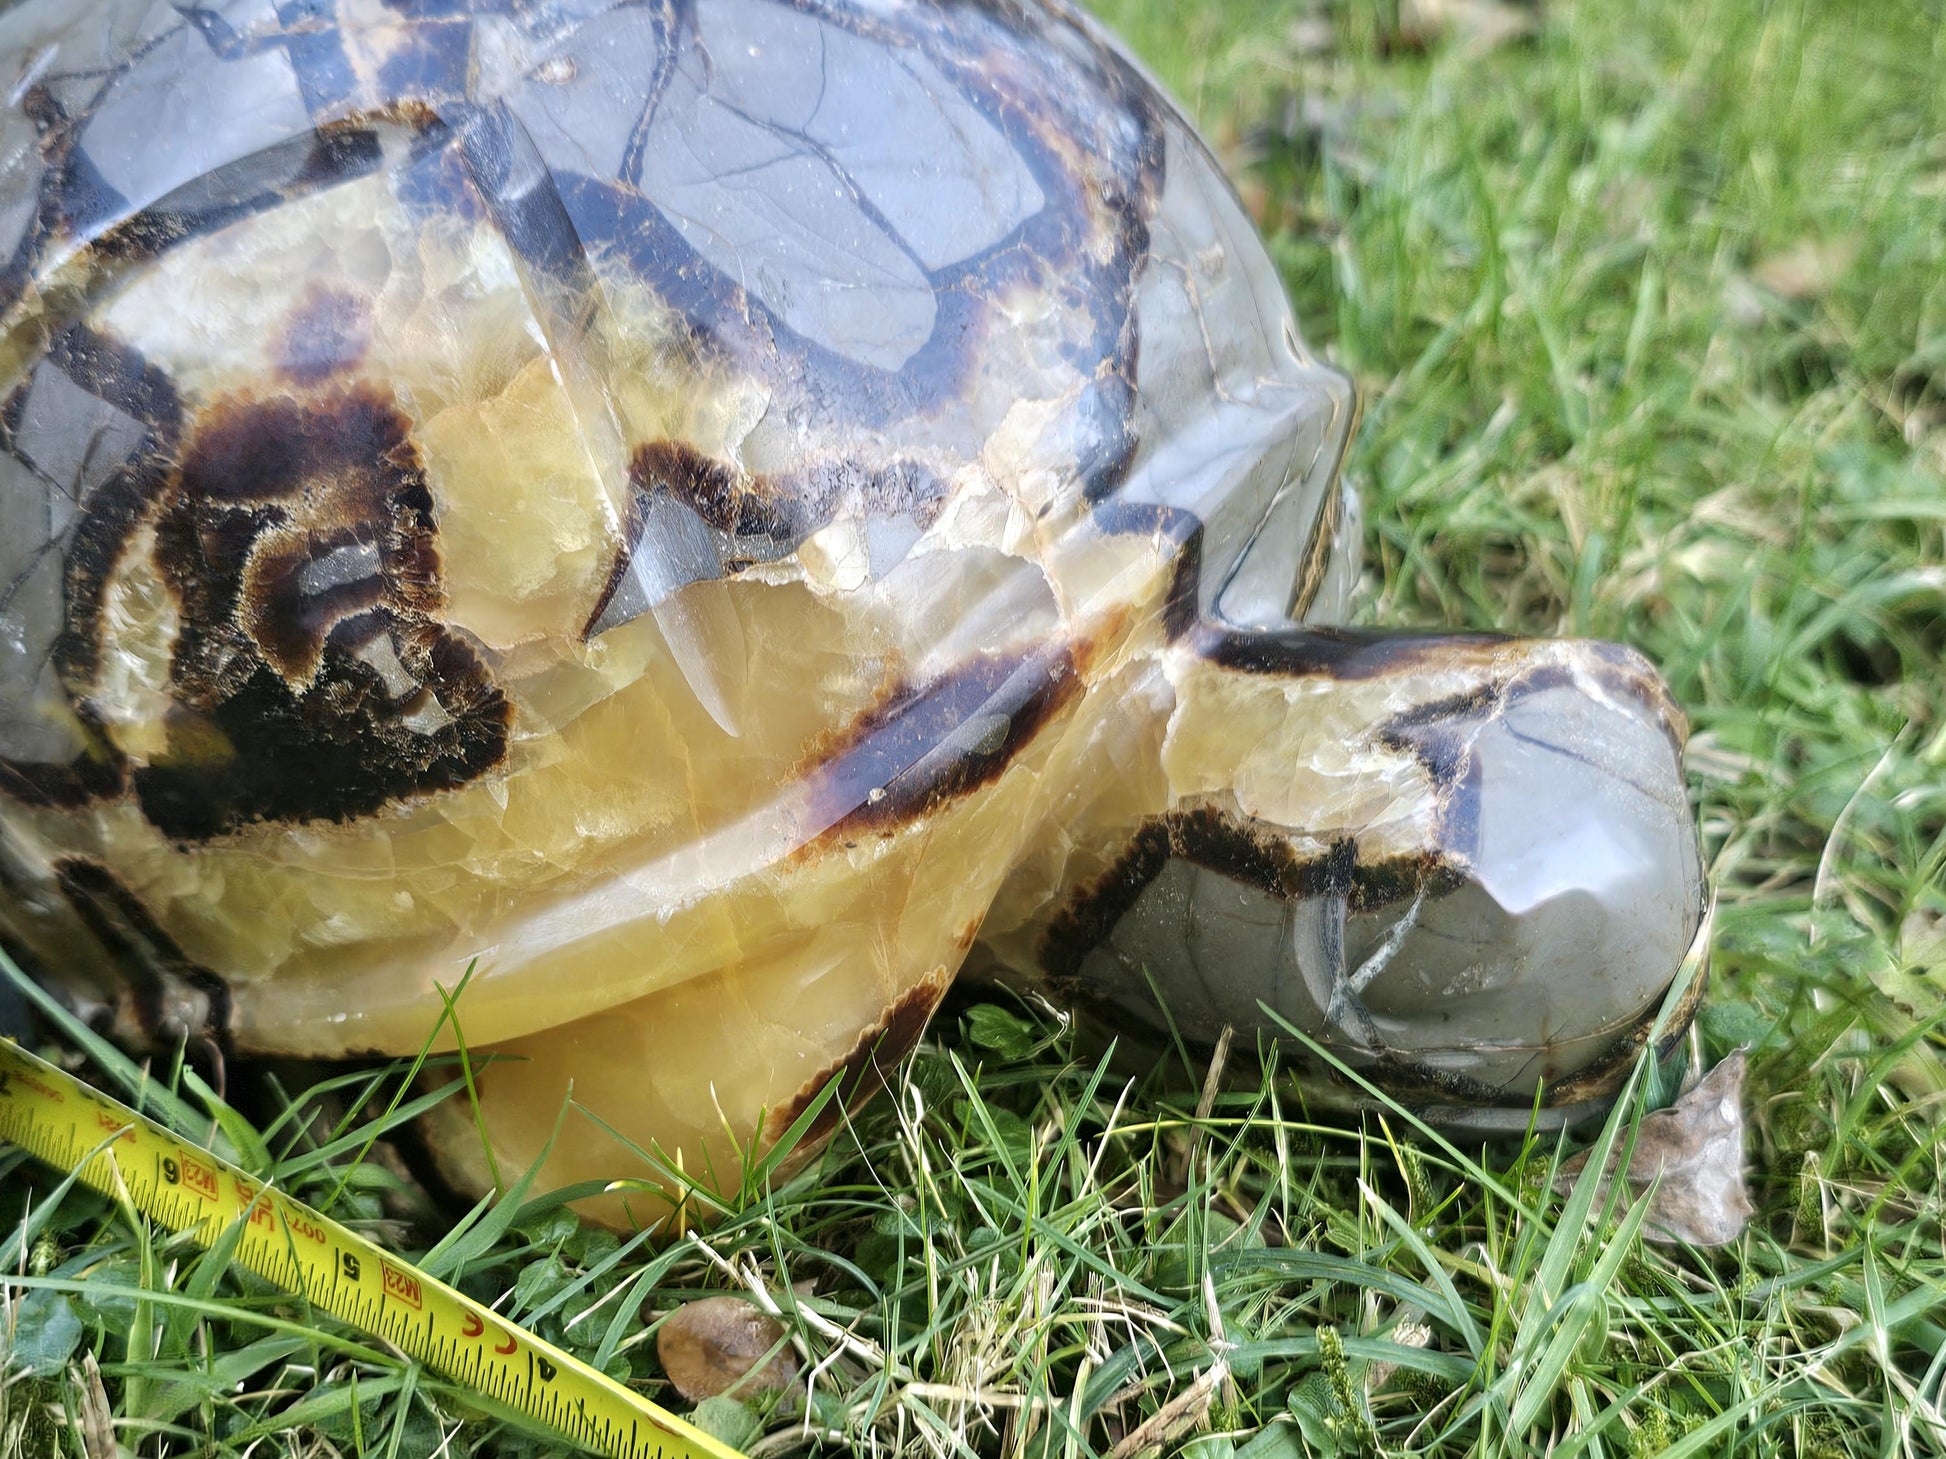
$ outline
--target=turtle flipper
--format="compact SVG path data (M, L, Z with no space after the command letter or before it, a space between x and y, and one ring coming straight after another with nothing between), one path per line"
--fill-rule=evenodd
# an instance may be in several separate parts
M582 1215L621 1229L655 1226L664 1237L710 1221L747 1188L761 1193L766 1180L788 1174L822 1150L850 1106L874 1092L920 1038L952 975L944 965L908 979L874 963L870 953L833 938L819 960L803 950L725 969L615 1008L491 1048L475 1074L478 1115L458 1088L426 1118L422 1140L450 1186L471 1193L510 1183L544 1155L536 1192L599 1180L609 1189L576 1201ZM490 1162L481 1132L493 1142Z

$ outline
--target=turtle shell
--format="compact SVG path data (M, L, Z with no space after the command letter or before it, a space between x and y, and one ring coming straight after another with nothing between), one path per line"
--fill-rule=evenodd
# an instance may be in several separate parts
M0 938L123 1036L315 1057L402 1053L459 1039L527 1056L483 1086L496 1141L515 1159L541 1148L568 1081L670 1167L721 1174L817 1106L819 1090L911 1045L999 897L1029 973L1060 963L1091 879L1115 860L1068 822L1076 786L1169 786L1164 743L1190 665L1220 667L1239 637L1335 618L1356 572L1356 512L1335 479L1354 411L1349 384L1305 349L1267 256L1209 153L1170 101L1095 27L1062 5L855 0L205 0L29 0L0 13L0 310ZM1518 647L1449 660L1391 653L1342 716L1278 721L1337 753L1347 735L1487 677L1510 704L1546 653ZM1393 735L1391 754L1424 804L1352 856L1441 869L1426 840L1459 773ZM1639 663L1580 661L1646 706L1648 758L1672 756L1681 723ZM1283 662L1228 674L1288 702L1291 678L1345 676ZM1237 758L1213 749L1195 813L1223 799ZM1661 960L1611 1001L1634 1016L1668 980ZM1694 879L1671 891L1670 943L1694 930ZM1104 847L1154 819L1132 801L1105 820ZM1313 863L1351 834L1330 815L1301 850ZM596 1168L595 1135L555 1162L561 1177Z

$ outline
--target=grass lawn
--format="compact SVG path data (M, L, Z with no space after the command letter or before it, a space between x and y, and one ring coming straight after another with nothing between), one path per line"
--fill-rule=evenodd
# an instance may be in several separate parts
M713 1401L705 1421L760 1456L817 1447L887 1454L1298 1456L1307 1453L1880 1455L1946 1453L1946 1034L1946 10L1926 0L1643 0L1505 8L1480 0L1318 8L1282 0L1103 0L1099 5L1206 127L1269 233L1310 338L1357 376L1368 404L1354 459L1371 515L1371 620L1618 637L1658 661L1693 718L1690 768L1718 900L1703 1041L1711 1058L1749 1044L1753 1225L1741 1242L1710 1253L1614 1238L1620 1210L1568 1219L1548 1183L1555 1142L1465 1148L1306 1121L1288 1083L1244 1072L1197 1115L1201 1069L1127 1088L1026 1008L959 1006L909 1064L904 1087L844 1132L820 1168L674 1247L623 1246L544 1203L486 1214L436 1261L442 1275L660 1396L652 1322L689 1296L755 1289L782 1311L812 1381L798 1410ZM95 1361L124 1446L143 1455L524 1455L552 1446L482 1418L445 1382L74 1191L12 1153L0 1154L0 1327L15 1343L0 1402L3 1459L88 1453L55 1411L81 1412ZM263 1165L291 1189L421 1256L426 1238L382 1199L398 1179L331 1132Z

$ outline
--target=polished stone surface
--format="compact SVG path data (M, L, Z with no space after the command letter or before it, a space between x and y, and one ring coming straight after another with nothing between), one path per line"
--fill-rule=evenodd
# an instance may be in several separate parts
M453 1047L449 991L470 1048L511 1053L480 1085L502 1168L525 1166L576 1097L542 1183L627 1174L660 1188L592 1204L604 1220L655 1219L686 1176L724 1186L837 1075L861 1091L911 1044L967 956L1139 1033L1167 1006L1197 1038L1261 1026L1259 1000L1427 1108L1524 1110L1538 1080L1571 1101L1598 1098L1695 932L1701 877L1680 774L1681 719L1646 665L1609 646L1332 634L1357 582L1360 513L1338 474L1354 412L1349 382L1308 351L1250 221L1189 123L1107 39L1062 6L723 0L663 8L590 0L156 4L145 0L23 0L0 14L0 623L0 938L119 1038L323 1058ZM468 1117L434 1140L458 1180L485 1174Z

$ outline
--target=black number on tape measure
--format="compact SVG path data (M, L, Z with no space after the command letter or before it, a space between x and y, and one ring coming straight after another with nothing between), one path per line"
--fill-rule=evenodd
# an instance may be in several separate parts
M319 1280L329 1272L335 1282L362 1283L363 1253L335 1246L334 1236L358 1239L282 1197L277 1197L190 1147L183 1154L163 1154L154 1147L164 1136L152 1131L137 1145L153 1154L157 1183L136 1182L137 1204L159 1221L197 1234L208 1225L204 1208L184 1193L217 1202L221 1176L231 1175L251 1225L276 1222L287 1236L306 1238L324 1262L314 1262L310 1252L284 1251L274 1261L239 1253L256 1271L271 1267L287 1285L328 1299L331 1289ZM364 1293L343 1293L337 1305L366 1314L359 1326L376 1333L374 1322L390 1322L391 1298L417 1309L424 1300L429 1344L435 1353L449 1350L441 1369L503 1399L512 1398L534 1416L554 1425L566 1424L571 1413L591 1438L598 1423L589 1415L586 1395L574 1393L578 1374L569 1374L563 1392L542 1394L531 1386L535 1377L550 1386L562 1377L558 1364L519 1340L528 1335L460 1305L457 1312L459 1336L472 1342L492 1337L492 1356L505 1360L528 1347L527 1385L521 1385L517 1364L492 1361L478 1348L462 1363L460 1347L432 1330L453 1320L453 1304L465 1303L458 1294L416 1275L402 1275L387 1262L379 1305L374 1309ZM13 1114L20 1113L34 1150L51 1145L56 1163L71 1149L76 1163L86 1151L78 1124L67 1125L72 1147L61 1144L60 1126L27 1110L0 1109L0 1127L13 1134ZM672 1451L662 1439L643 1436L637 1425L652 1421L647 1414L627 1413L625 1431L605 1418L597 1421L616 1452L668 1459ZM0 1096L30 1094L52 1104L79 1097L79 1086L64 1095L60 1070L44 1071L53 1087L25 1074L16 1080L0 1071ZM140 1126L129 1125L135 1117L110 1099L89 1099L103 1130L116 1130L115 1139L137 1143ZM625 1389L614 1390L616 1402L641 1402ZM99 1186L104 1182L92 1172L86 1182ZM12 1052L0 1046L0 1063ZM165 1196L162 1185L181 1189ZM444 1305L424 1299L441 1296Z

